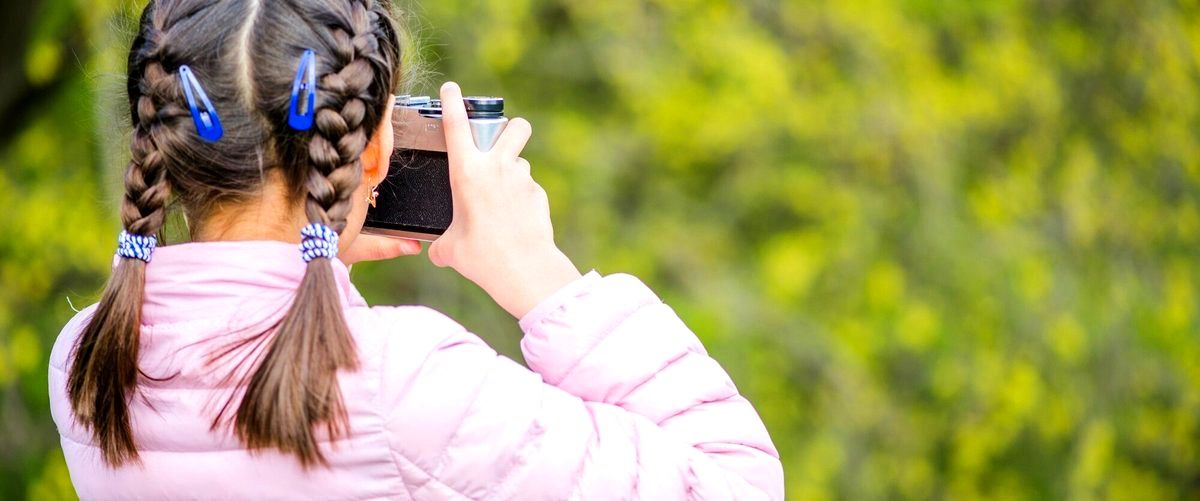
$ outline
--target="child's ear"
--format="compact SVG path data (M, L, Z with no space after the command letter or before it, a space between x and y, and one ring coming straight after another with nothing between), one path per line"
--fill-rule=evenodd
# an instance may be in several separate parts
M361 160L363 171L363 178L373 180L381 178L379 174L380 166L379 160L380 156L381 143L378 132L366 146L361 156Z
M368 180L375 184L380 183L387 175L392 149L394 143L393 134L393 128L391 122L391 107L390 105L384 115L381 125L377 127L375 133L361 155L364 183Z
M364 183L369 180L372 184L379 184L387 174L391 151L383 151L386 149L390 150L390 147L385 143L391 143L383 138L385 134L389 135L392 133L389 126L385 132L385 127L378 127L375 135L366 146L361 156Z

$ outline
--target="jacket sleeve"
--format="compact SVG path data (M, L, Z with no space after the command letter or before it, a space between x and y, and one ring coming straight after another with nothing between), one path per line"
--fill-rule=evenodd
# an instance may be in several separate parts
M412 343L393 343L385 357L383 392L393 455L411 495L417 499L471 498L476 499L783 499L783 478L778 455L758 414L676 314L637 279L628 275L600 276L593 271L544 301L519 322L525 335L521 345L530 370L498 354L452 320L428 308L413 307L408 316L421 315L419 338L430 343L429 349L413 349Z

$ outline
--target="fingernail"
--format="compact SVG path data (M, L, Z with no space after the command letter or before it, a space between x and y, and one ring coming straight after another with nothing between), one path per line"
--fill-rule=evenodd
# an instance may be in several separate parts
M444 92L451 90L454 90L458 88L458 84L452 81L449 81L444 83L441 89Z

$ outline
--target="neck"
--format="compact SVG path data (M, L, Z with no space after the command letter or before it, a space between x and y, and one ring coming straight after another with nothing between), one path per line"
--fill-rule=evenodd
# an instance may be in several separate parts
M302 207L291 202L286 191L282 189L283 183L275 179L268 179L260 196L240 203L220 205L212 209L209 215L199 224L193 237L193 241L227 241L272 240L296 243L300 242L300 229L307 223Z

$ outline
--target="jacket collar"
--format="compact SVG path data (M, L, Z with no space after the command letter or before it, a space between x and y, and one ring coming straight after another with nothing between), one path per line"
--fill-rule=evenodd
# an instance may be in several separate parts
M278 241L216 241L175 244L156 249L146 269L146 285L141 322L148 325L210 319L229 321L243 317L247 320L286 311L307 269L296 244ZM366 306L365 301L350 281L348 267L338 259L329 260L343 307Z

